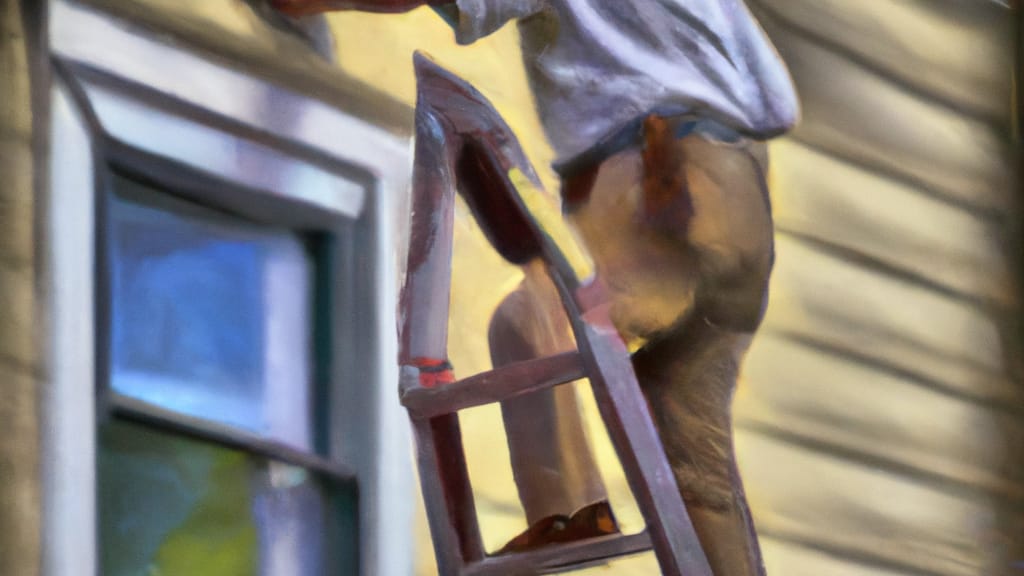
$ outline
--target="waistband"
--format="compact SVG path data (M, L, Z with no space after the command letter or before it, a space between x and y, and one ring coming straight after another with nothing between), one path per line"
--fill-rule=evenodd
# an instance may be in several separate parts
M633 149L638 150L643 147L643 123L649 116L660 116L669 121L673 126L675 137L681 139L694 133L701 133L723 141L734 141L740 137L737 133L715 121L690 114L664 113L655 110L635 118L616 130L598 140L596 144L572 158L553 163L551 168L564 180L569 179L586 173L609 158L625 151Z

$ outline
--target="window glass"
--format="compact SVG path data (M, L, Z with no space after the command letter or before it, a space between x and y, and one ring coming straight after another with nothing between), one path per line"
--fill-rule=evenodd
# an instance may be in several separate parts
M109 211L110 305L111 322L110 367L111 387L117 392L184 414L221 422L307 449L311 447L313 427L311 421L311 316L313 263L300 237L292 232L254 225L218 212L171 199L125 178L118 178Z
M101 428L99 468L100 526L102 573L108 576L194 576L314 576L356 573L355 490L348 484L331 484L300 468L267 461L242 452L128 423L113 422Z

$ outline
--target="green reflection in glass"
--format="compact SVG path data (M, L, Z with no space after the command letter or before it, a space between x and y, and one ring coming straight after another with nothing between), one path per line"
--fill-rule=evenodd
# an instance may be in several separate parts
M358 573L358 491L353 481L325 481L303 468L270 461L235 450L138 425L114 420L100 428L99 483L101 558L104 576L296 576L349 575Z
M107 576L189 576L200 574L223 576L249 576L257 573L257 533L250 506L253 467L249 458L243 453L126 424L113 423L102 428L99 464L100 530L103 572Z

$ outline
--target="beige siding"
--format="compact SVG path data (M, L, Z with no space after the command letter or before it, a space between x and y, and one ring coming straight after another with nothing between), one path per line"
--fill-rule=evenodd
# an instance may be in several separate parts
M752 0L763 18L772 27L774 37L802 35L812 37L820 44L845 52L846 60L862 62L880 74L889 76L894 84L919 93L922 99L948 102L966 115L982 115L1008 123L1010 115L1011 86L1007 79L1014 65L1013 52L1006 48L1014 43L1015 28L1014 19L993 0L873 0L865 2L853 2L849 0Z
M771 566L787 566L786 576L902 576L901 571L854 562L840 556L820 551L790 542L785 542L762 536L762 544L765 549L766 565Z
M780 30L772 37L798 83L809 82L800 93L804 116L795 137L855 162L869 165L881 174L896 176L919 185L923 190L978 209L996 210L1007 207L1011 194L1010 159L1007 146L1008 126L994 126L985 120L967 115L959 109L909 90L877 70L852 60L844 54L784 27L773 28L770 18L764 20L770 30Z
M853 163L790 138L773 145L774 154L785 161L776 162L772 168L774 211L778 231L853 250L860 255L966 298L985 301L1007 308L1014 304L1015 294L1010 285L1010 273L997 230L993 229L990 220L943 201L906 182L880 174L869 167Z
M767 321L748 358L736 408L741 463L758 524L766 536L766 558L774 574L876 574L991 575L1012 574L1011 562L1020 560L1024 490L1020 456L1024 442L1024 389L1008 362L1018 348L1004 327L1020 310L1007 240L1016 198L1010 137L1014 15L994 2L917 1L755 0L750 1L790 67L805 109L802 124L792 136L772 145L772 192L778 230L777 260Z
M748 464L759 471L748 479L748 491L759 506L756 511L758 527L765 534L818 545L821 549L840 548L898 566L951 576L985 574L990 563L984 544L998 529L997 513L988 498L955 493L880 467L866 466L858 461L808 449L761 435L747 434L740 440L740 448L746 454ZM779 576L787 574L785 568L778 568Z
M38 470L38 386L40 371L36 346L37 312L36 308L35 213L33 190L36 167L32 152L32 109L30 96L29 45L19 2L15 0L0 0L0 393L0 558L0 574L36 575L40 569L40 490Z
M748 375L736 413L738 428L790 438L816 449L852 455L871 463L900 470L969 492L985 492L1010 501L1024 501L1024 485L1019 478L1008 477L1006 455L1024 436L1024 424L1019 415L996 407L980 406L905 376L887 371L871 364L833 355L785 338L766 335L759 339L744 369Z
M971 303L812 245L781 234L776 240L777 262L773 276L768 316L762 332L791 334L909 372L955 391L987 400L1020 401L1021 387L1007 379L1003 364L1001 335L992 314Z

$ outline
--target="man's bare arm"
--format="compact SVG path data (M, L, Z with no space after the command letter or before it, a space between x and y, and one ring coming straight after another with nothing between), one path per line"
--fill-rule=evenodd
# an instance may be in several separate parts
M437 7L453 3L455 0L271 0L272 7L287 15L295 17L304 16L332 11L352 10L369 12L392 13L406 12L424 5Z

